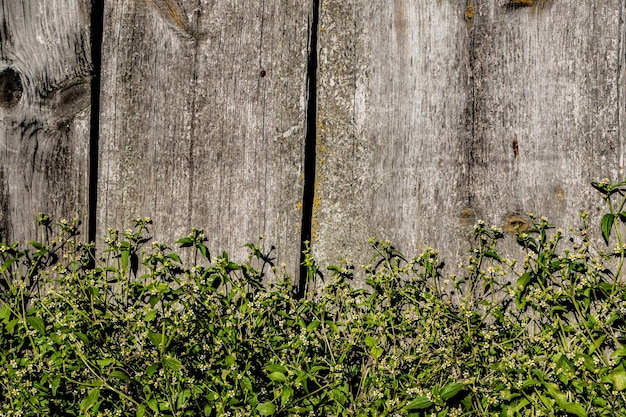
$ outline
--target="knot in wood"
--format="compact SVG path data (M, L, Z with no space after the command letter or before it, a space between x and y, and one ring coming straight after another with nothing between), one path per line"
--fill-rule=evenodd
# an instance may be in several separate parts
M527 220L521 216L514 214L509 214L506 216L505 223L503 229L508 233L524 232L529 229L529 224Z
M12 108L20 101L23 92L23 88L20 75L17 71L10 67L0 71L0 107L5 108Z

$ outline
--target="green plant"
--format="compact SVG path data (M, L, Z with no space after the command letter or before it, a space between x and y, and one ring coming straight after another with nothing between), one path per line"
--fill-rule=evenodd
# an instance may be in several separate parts
M582 230L568 237L544 218L531 217L530 229L515 235L526 254L524 260L505 259L497 248L504 231L478 222L474 229L474 245L458 276L446 276L437 252L430 248L413 258L404 257L388 241L370 240L374 256L362 269L370 289L353 288L355 267L344 261L328 268L332 277L324 288L299 299L283 264L277 266L260 241L246 246L251 250L246 263L233 262L226 253L212 258L201 229L177 241L179 252L149 239L150 219L137 219L132 229L121 232L110 229L102 245L80 243L76 222L55 221L40 214L41 238L22 248L15 244L0 243L0 415L5 416L415 416L609 416L626 414L626 321L626 285L619 279L624 253L618 223L624 220L623 201L613 205L625 184L593 183L603 193L609 211L600 226L607 243L614 237L619 246L606 254L591 251L588 237L589 215L581 213ZM308 252L304 264L311 279L320 269ZM620 259L614 273L610 270L616 256Z

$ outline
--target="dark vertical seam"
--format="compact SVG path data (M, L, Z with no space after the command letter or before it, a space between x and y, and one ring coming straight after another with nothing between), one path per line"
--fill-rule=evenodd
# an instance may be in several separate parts
M301 251L299 280L296 294L298 298L303 298L306 292L308 273L307 267L303 264L305 259L304 251L311 240L312 232L312 221L315 190L317 134L316 130L317 112L317 77L318 55L317 50L320 0L312 0L312 19L310 27L308 64L307 65L307 107L305 131L304 170L304 182L302 206L301 237Z
M95 242L96 238L97 214L97 199L99 152L100 98L101 92L102 60L102 52L104 9L104 0L92 0L90 21L91 27L91 57L93 68L93 74L91 82L91 104L90 125L89 148L89 179L88 202L88 242Z

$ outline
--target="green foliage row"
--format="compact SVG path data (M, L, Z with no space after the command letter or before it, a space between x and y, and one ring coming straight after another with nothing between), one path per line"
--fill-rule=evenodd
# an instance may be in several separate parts
M522 260L504 259L497 249L504 232L479 222L474 229L474 245L458 276L444 276L437 252L430 249L408 260L387 242L372 240L372 264L363 266L370 290L352 288L354 267L345 262L329 267L331 277L323 290L298 300L290 278L258 244L250 244L248 262L234 264L225 253L213 259L199 229L177 242L180 252L148 239L149 218L136 220L134 229L121 232L110 230L101 249L78 241L75 222L54 222L40 214L42 238L21 249L17 244L0 243L0 416L508 416L626 416L626 285L619 279L624 253L619 224L626 220L622 200L616 211L612 199L622 198L626 183L594 182L610 209L600 223L605 240L618 239L617 247L605 253L592 253L587 235L588 217L582 212L582 228L568 236L545 220L532 217L532 227L516 235L527 256ZM304 261L311 278L319 272L309 253Z

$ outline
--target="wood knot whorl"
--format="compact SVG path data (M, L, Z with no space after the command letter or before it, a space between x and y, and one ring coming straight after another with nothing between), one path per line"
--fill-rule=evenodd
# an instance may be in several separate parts
M21 99L23 92L23 88L20 74L15 69L8 67L1 71L0 72L0 107L9 109L15 107Z

